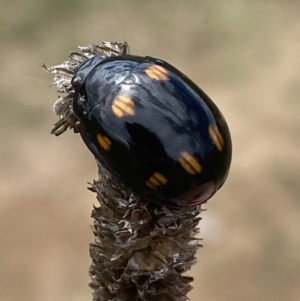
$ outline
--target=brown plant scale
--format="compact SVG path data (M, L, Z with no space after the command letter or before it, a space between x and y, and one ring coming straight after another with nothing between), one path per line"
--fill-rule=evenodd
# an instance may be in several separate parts
M200 219L199 215L202 210L200 206L187 208L166 208L141 198L121 183L117 175L110 174L98 161L99 179L94 181L89 189L96 193L100 206L95 207L91 214L94 220L93 231L96 241L90 245L90 254L92 261L89 271L91 278L90 286L93 290L93 301L153 301L183 301L188 299L187 294L192 288L191 283L194 278L184 275L196 261L195 255L200 244L197 235L200 231L197 227ZM52 133L58 136L70 128L76 133L78 132L78 121L72 110L73 89L71 83L75 68L81 63L94 56L104 54L108 56L126 54L130 53L127 43L117 43L103 42L102 45L91 45L87 47L80 47L80 52L71 52L69 60L60 65L48 68L43 65L46 70L54 75L54 83L57 87L58 92L67 95L59 97L54 106L54 111L59 117L59 121L54 125Z

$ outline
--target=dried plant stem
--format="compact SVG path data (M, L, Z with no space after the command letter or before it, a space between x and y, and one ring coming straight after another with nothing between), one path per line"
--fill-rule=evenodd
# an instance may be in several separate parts
M94 290L94 301L114 300L118 301L149 300L163 301L172 300L181 301L189 299L185 296L192 288L190 284L193 278L183 275L195 262L195 255L199 245L197 237L200 207L177 209L167 209L140 199L126 187L119 183L118 179L114 177L98 164L100 180L94 181L90 189L96 193L100 206L93 209L95 243L90 245L90 252L93 263L90 268L91 281L90 285Z
M149 301L183 301L189 299L185 296L191 289L192 278L187 276L183 275L196 262L195 255L200 244L196 236L199 230L197 226L200 219L199 215L201 211L200 207L169 209L141 199L119 181L117 177L111 174L98 163L100 179L93 183L89 189L96 193L100 206L93 209L95 243L90 246L92 262L90 269L91 281L90 285L94 290L93 296L95 301L136 301L140 300ZM54 83L57 87L58 92L66 95L59 97L54 106L55 113L59 116L59 120L52 129L52 133L58 136L65 132L69 128L78 133L78 121L72 110L72 103L74 92L71 82L77 66L95 55L110 56L129 54L129 49L127 43L117 43L103 42L102 45L92 45L85 47L80 47L80 52L71 52L68 60L57 66L49 67L43 66L48 72L54 74Z

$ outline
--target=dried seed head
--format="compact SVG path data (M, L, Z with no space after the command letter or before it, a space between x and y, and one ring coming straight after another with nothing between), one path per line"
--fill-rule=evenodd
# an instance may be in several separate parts
M130 190L119 182L118 178L110 173L98 163L100 180L94 181L90 188L97 196L100 206L93 209L95 244L90 245L90 254L93 262L90 268L91 281L90 285L94 290L94 300L98 301L111 300L152 300L161 301L170 300L183 301L187 300L186 294L191 290L193 278L184 275L196 261L196 251L201 246L197 237L199 230L197 226L200 219L199 215L201 211L200 207L173 209L162 207L141 199Z
M93 182L89 189L96 193L100 206L94 208L92 215L94 222L93 230L96 241L90 245L90 253L92 260L90 271L91 279L90 286L94 289L93 297L94 301L129 301L149 300L162 301L184 301L188 299L186 295L192 288L191 283L194 278L184 275L196 261L196 251L201 246L197 237L199 231L197 227L201 210L200 206L174 209L169 209L140 198L127 187L120 182L117 176L109 172L97 161L99 172L99 180ZM52 129L52 133L58 136L70 128L78 133L78 121L73 112L72 105L74 91L71 82L77 68L80 64L97 55L114 56L129 54L129 48L127 43L118 43L104 42L100 45L90 45L86 47L79 47L80 52L71 52L68 60L59 65L51 67L42 66L48 72L54 74L54 82L59 93L63 93L54 104L54 113L59 116L59 120Z

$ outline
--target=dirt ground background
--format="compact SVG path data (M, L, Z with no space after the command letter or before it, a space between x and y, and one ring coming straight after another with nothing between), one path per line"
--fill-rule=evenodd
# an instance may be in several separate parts
M91 300L88 271L90 261L87 244L93 241L90 214L95 198L86 188L86 183L96 177L96 167L93 158L83 144L79 136L69 132L58 138L50 135L51 126L57 120L51 109L57 95L54 88L49 88L53 78L41 69L41 64L54 65L66 59L68 52L85 45L103 41L127 41L133 54L157 56L172 63L194 80L217 104L225 115L232 133L234 152L231 174L224 188L205 206L208 210L202 214L201 231L204 247L198 252L198 262L190 272L195 278L194 289L189 295L192 301L235 301L300 300L300 136L299 103L300 84L300 1L256 1L248 0L216 1L122 1L0 0L0 102L1 106L0 131L0 301L40 301Z

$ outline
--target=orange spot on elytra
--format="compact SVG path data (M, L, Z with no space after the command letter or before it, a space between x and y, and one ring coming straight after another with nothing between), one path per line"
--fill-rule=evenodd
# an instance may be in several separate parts
M222 151L224 146L224 142L223 138L218 129L216 125L210 125L208 130L211 138L219 151Z
M145 71L147 75L151 78L155 79L156 80L162 80L166 81L169 80L169 75L167 70L163 67L159 65L153 65L149 67L145 70Z
M111 140L106 136L99 134L97 134L97 140L99 144L104 150L109 151L111 147Z
M134 107L134 100L130 97L126 95L119 95L113 100L112 105L112 110L116 117L120 118L124 116L125 115L129 115L133 116L135 114Z
M179 162L185 170L189 173L193 175L195 175L201 172L202 170L202 168L200 164L196 158L195 158L187 152L185 151L184 151L180 153L180 155Z

